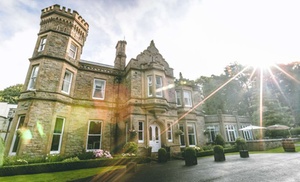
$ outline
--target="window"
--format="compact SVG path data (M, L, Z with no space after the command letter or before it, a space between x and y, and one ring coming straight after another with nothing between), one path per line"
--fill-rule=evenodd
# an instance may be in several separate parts
M32 70L31 75L29 81L28 88L27 88L28 90L35 89L36 81L38 73L39 67L39 65L36 65L32 67Z
M15 132L13 139L10 153L11 155L15 155L19 146L20 139L21 137L20 138L21 133L20 135L20 130L23 129L24 125L25 117L23 114L21 117L20 115L18 122Z
M219 126L208 126L207 129L208 134L209 136L208 135L209 142L214 142L215 140L216 135L219 133Z
M71 85L73 73L67 70L66 69L65 74L63 80L62 88L62 92L66 93L67 94L71 93L70 92Z
M144 143L144 122L143 121L139 121L138 124L139 124L138 127L138 142L140 143Z
M70 44L69 53L69 57L70 57L74 59L76 58L77 48L77 46L73 43Z
M148 82L148 97L149 97L153 96L152 89L153 89L152 86L152 76L148 76L147 78Z
M195 124L187 124L188 132L188 136L189 146L195 146L196 144L196 137L195 128Z
M181 92L179 91L174 92L176 93L176 104L177 106L181 106L182 105L181 100L182 100L181 97Z
M169 123L167 125L167 138L169 142L172 142L173 139L172 134L172 125L173 124Z
M243 136L245 140L253 140L253 135L252 130L243 130L243 132L242 130ZM247 126L243 126L240 128L244 128Z
M40 46L39 44L38 52L43 51L44 50L47 38L48 37L42 37L40 41Z
M63 134L64 122L64 118L56 118L55 128L54 128L51 147L50 153L59 153L60 151L62 139Z
M235 126L233 125L226 125L226 133L228 141L229 142L234 142L236 139L236 133Z
M183 148L185 145L185 141L184 134L179 136L181 137L179 138L180 140L180 144ZM180 124L179 126L179 130L183 131L184 132L185 132L183 124Z
M105 95L105 89L106 81L98 79L94 79L93 94L93 98L95 99L99 99L103 100Z
M163 96L163 92L162 87L163 87L162 78L161 76L157 76L155 77L156 79L156 96L158 97L162 97Z
M192 107L192 105L191 92L189 91L183 91L183 94L185 107Z
M87 144L87 150L93 150L100 149L101 147L102 129L102 122L98 121L89 121L88 131Z

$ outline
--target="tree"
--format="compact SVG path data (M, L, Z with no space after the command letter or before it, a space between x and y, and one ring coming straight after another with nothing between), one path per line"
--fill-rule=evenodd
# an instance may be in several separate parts
M10 104L17 104L17 102L20 96L21 91L23 87L23 84L17 84L12 86L11 86L4 89L5 90L0 91L0 101L3 102L8 102Z

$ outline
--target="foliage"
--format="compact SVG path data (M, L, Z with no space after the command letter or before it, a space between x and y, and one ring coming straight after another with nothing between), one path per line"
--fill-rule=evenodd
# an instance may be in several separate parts
M240 150L244 150L246 146L246 142L244 138L238 137L235 142L237 146Z
M17 104L17 102L20 96L21 91L23 87L23 84L17 84L6 88L2 91L0 91L0 101L3 102L8 102L10 104Z
M87 151L83 150L82 153L78 154L77 153L77 157L81 160L95 159L95 155L94 154L92 151Z
M46 158L45 156L45 161L48 162L58 162L63 160L64 158L64 157L58 154L47 154Z
M215 141L216 146L217 145L225 146L225 141L222 135L221 134L217 134L214 143Z
M224 150L223 146L219 145L215 145L213 149L214 153L224 153Z
M160 148L158 151L158 162L161 163L167 162L168 156L167 157L167 152L165 148Z
M213 145L209 144L210 145L206 145L202 147L204 151L211 150L213 150Z
M3 166L4 160L4 151L5 147L3 138L1 136L0 138L0 167Z
M95 158L113 158L111 154L110 153L110 152L100 149L96 150L93 152L95 156Z
M197 158L196 151L194 147L187 147L185 150L185 156L184 154L185 164L188 166L192 165L197 164Z
M127 142L123 147L123 153L131 153L136 154L138 149L138 147L137 143L133 142Z
M77 157L69 157L71 158L67 158L62 161L63 162L70 162L79 161L81 160Z

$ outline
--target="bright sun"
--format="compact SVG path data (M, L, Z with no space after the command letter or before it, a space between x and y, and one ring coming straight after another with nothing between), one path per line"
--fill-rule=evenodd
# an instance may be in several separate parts
M266 69L267 69L277 64L276 63L275 61L265 60L261 60L263 61L255 61L249 64L251 66L255 68Z

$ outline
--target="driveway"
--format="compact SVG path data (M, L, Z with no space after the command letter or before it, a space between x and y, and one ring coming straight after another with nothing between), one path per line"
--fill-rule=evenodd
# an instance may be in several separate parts
M300 162L300 153L280 153L276 154L250 154L250 158L240 158L239 155L226 155L226 162L214 162L213 156L201 158L198 158L198 165L192 166L185 166L183 160L173 160L166 162L168 163L161 164L154 162L147 164L138 165L137 171L134 173L126 173L126 170L120 170L100 176L94 176L89 178L78 180L79 181L99 181L130 182L205 182L209 181L222 182L272 182L276 181L293 182L300 181L300 174L299 170Z

